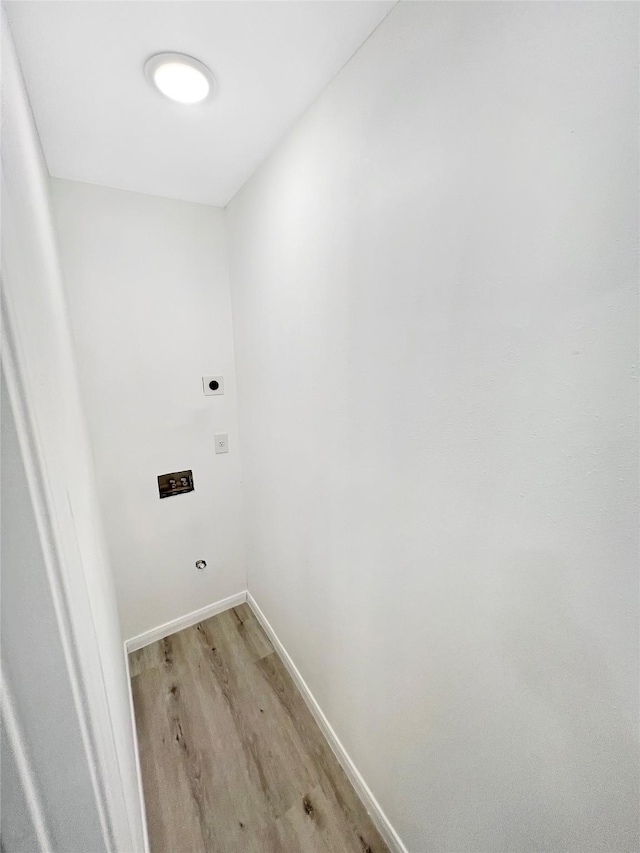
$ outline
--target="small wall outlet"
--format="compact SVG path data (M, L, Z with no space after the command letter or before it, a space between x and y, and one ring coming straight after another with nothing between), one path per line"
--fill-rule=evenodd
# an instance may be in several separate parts
M213 395L224 395L224 377L218 375L216 376L203 376L202 379L204 395L208 396Z
M228 434L218 434L214 436L215 444L215 453L219 454L228 453Z

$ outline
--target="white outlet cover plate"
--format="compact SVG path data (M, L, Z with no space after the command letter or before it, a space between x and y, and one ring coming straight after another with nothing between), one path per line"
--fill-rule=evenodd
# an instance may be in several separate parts
M219 395L224 395L224 377L218 375L202 376L202 378L204 395L208 396ZM217 381L219 386L216 390L210 389L209 384L213 381Z
M219 454L228 453L228 434L217 434L214 436L215 444L215 453Z

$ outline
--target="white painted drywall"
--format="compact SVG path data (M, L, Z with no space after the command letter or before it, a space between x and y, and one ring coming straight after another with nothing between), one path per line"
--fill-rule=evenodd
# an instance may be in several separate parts
M80 851L111 849L141 851L144 846L141 806L138 792L128 691L114 591L99 520L91 456L78 389L49 204L48 175L4 12L2 18L2 334L3 397L2 414L2 664L14 701L13 712L27 746L49 831L57 850Z
M637 389L632 369L637 356L638 106L638 6L624 3L400 3L228 207L248 551L248 585L409 850L441 852L636 851L638 786Z
M53 200L81 385L92 440L99 492L116 587L123 634L126 639L247 588L240 533L240 471L231 315L223 213L220 209L69 181L53 179ZM196 490L190 494L159 500L157 475L192 468ZM223 374L226 393L222 396L203 396L201 376ZM213 434L228 432L230 453L214 456ZM200 558L208 563L204 572L194 568Z
M3 819L0 828L0 843L4 852L19 851L21 853L41 853L42 846L47 843L38 832L41 824L34 820L33 807L28 798L20 771L20 765L5 722L6 702L3 684L3 704L0 716L0 747L2 758L0 765L0 804L2 808Z
M77 853L106 850L87 757L85 753L71 685L66 669L65 655L58 628L55 609L48 583L45 557L40 546L37 519L31 502L13 412L2 376L2 488L1 501L3 528L1 556L2 560L2 662L4 677L11 687L38 794L42 802L47 832L56 849ZM3 751L2 770L2 849L14 853L39 850L34 840L31 815L26 807L25 784L18 774L15 761ZM16 807L23 800L25 807Z

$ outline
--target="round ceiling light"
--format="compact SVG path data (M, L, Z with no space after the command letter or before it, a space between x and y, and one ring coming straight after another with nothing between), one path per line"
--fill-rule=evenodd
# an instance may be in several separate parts
M145 66L145 75L148 81L152 84L164 95L172 100L186 104L194 104L205 100L213 92L214 80L212 72L202 63L192 57L176 53L161 53L150 57Z

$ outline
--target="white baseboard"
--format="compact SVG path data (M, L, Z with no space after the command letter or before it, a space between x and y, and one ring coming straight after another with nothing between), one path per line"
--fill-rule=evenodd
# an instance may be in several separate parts
M340 741L293 661L260 608L251 594L247 591L246 600L268 636L301 693L327 741L381 835L392 853L408 853L406 848Z
M128 654L135 651L206 619L246 602L248 594L244 591L204 607L138 635L125 641L125 648Z
M123 646L129 705L131 727L135 756L135 764L137 780L138 794L142 818L143 838L144 847L142 853L150 853L150 848L146 810L146 806L144 797L140 759L140 754L138 741L132 690L129 660L126 641Z

